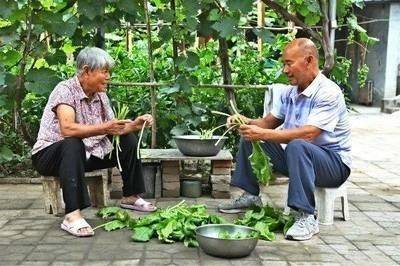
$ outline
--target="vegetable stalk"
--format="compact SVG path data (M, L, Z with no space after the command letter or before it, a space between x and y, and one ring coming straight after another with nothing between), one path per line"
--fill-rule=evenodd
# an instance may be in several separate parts
M256 176L259 184L263 185L267 185L270 181L274 179L272 169L272 165L270 157L261 149L260 141L252 141L252 152L249 157L249 160L252 167L253 172ZM226 130L218 141L215 145L217 145L222 138L230 131L239 126L246 124L242 117L234 105L232 101L230 101L231 108L234 112L233 119L233 125ZM228 117L231 115L217 111L213 111L213 113L228 116Z
M116 118L116 119L121 120L126 119L127 115L129 111L128 106L127 106L123 104L121 105L118 101L117 110L114 108L113 108ZM118 135L114 135L113 138L112 143L113 149L115 145L116 152L115 150L116 154L117 162L119 171L122 171L122 169L119 158L119 152L121 151L120 142L120 136ZM110 159L112 155L112 153L111 152L110 155Z
M145 121L142 126L138 142L137 149L137 159L140 159L140 146L142 139L144 129L146 125L147 121Z

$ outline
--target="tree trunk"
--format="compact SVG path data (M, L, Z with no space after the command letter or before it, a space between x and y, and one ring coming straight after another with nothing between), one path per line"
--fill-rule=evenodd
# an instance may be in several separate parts
M329 7L327 1L328 0L320 0L320 6L322 14L322 44L324 52L324 60L325 58L323 73L328 77L334 65L334 57L332 43L330 37L330 28L329 24L330 24L328 9L329 11Z
M223 84L232 84L231 68L230 65L228 51L228 47L227 42L225 38L220 38L219 41L219 56L221 63L223 80ZM236 103L235 99L234 90L231 88L225 88L226 96L226 98L228 102L228 104L231 100L236 108Z
M149 72L150 82L154 82L154 67L153 63L152 46L151 32L150 23L150 17L148 11L148 1L144 0L144 10L145 14L146 24L148 43L148 52L149 68ZM151 113L153 117L153 123L151 133L151 148L155 148L157 144L156 143L156 91L155 87L151 87L150 91L151 97Z
M27 18L26 23L27 24L25 41L23 41L24 47L21 61L19 67L19 73L16 81L15 94L15 98L13 112L13 122L14 128L16 132L20 132L26 141L31 144L33 142L32 138L28 133L25 126L22 121L21 112L22 106L22 102L25 96L25 89L24 85L25 81L25 70L27 62L27 58L31 49L31 44L32 40L31 36L32 30L32 13L30 13Z
M287 11L287 9L280 5L274 0L262 0L266 5L281 15L284 19L288 21L292 21L298 26L302 27L304 31L319 42L322 43L322 39L320 34L312 29L309 25L306 24L297 17L295 15L291 14Z
M95 38L95 46L99 48L104 49L105 47L105 36L104 27L99 27L98 29L97 27Z
M173 56L174 70L174 74L176 79L179 73L178 67L176 61L177 61L178 53L178 44L175 39L174 35L172 35ZM172 23L172 28L173 30L176 26L176 9L175 0L171 0L170 5L171 3L171 9L173 12L174 19Z

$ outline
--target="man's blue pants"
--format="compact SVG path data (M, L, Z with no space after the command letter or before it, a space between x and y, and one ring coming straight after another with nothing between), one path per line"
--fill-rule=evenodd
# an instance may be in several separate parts
M280 144L269 142L261 142L261 146L271 159L275 170L289 177L288 206L295 210L311 214L314 214L315 208L315 203L314 194L315 186L322 187L338 187L345 182L350 174L350 170L342 161L339 155L335 152L318 146L304 140L297 139L288 143L284 150ZM236 156L236 169L232 178L231 184L240 188L254 195L259 195L260 191L256 176L254 175L248 158L252 152L252 143L241 138L238 152Z

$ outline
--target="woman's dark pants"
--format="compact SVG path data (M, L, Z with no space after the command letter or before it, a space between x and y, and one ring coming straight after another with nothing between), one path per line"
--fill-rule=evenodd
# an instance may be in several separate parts
M83 141L79 138L73 137L68 137L38 152L32 156L33 167L42 175L59 177L61 186L63 191L63 197L65 204L65 212L66 214L79 209L83 209L90 206L90 201L87 189L83 179L85 172L113 167L117 165L115 150L114 148L110 159L108 153L103 160L93 156L87 160ZM136 158L137 138L133 133L129 134L120 136L120 143L121 149L119 156L122 169L121 173L123 181L123 196L126 197L139 194L145 192L144 180L143 178L141 160Z
M289 177L288 206L293 209L307 213L313 214L315 210L315 203L314 194L315 186L322 187L338 187L346 181L350 173L350 169L343 163L340 157L337 153L318 146L306 141L298 139L289 142L284 150L280 144L269 142L262 142L261 145L265 153L269 155L274 166L274 170L279 172ZM260 189L256 178L253 172L248 158L252 151L252 147L251 142L241 139L238 152L236 156L236 169L232 178L232 185L239 187L248 192L254 195L259 195Z

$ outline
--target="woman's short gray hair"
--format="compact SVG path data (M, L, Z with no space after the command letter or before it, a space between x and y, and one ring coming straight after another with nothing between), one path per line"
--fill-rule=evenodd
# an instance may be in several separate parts
M78 76L82 74L85 65L88 66L89 70L106 69L110 69L114 66L114 61L110 55L105 51L97 47L86 47L80 51L76 59L77 70L77 74Z

